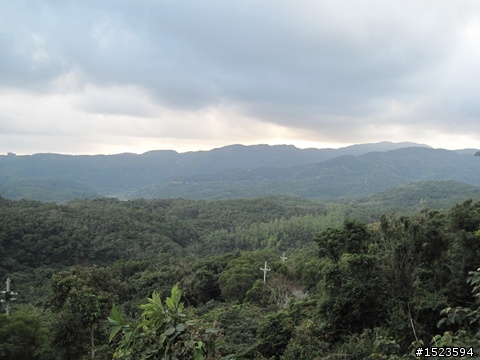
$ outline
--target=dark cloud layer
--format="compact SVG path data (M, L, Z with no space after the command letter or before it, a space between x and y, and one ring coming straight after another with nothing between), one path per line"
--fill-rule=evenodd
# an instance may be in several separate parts
M78 121L99 123L98 119L83 117L79 114L107 116L110 122L118 121L113 116L123 116L137 122L141 119L154 119L147 125L162 133L159 129L170 128L164 136L181 137L182 131L165 125L167 115L183 117L188 113L192 120L231 129L241 121L255 121L308 137L326 142L345 143L382 140L412 135L428 137L439 136L445 140L454 133L473 142L479 140L480 128L478 103L480 64L480 5L474 1L423 0L402 2L373 0L356 2L346 1L181 1L34 1L19 0L5 4L0 15L0 95L18 101L51 94L51 102L59 105L58 113L48 108L44 114L55 117L71 116L69 128L74 129ZM29 125L28 112L11 106L0 112L0 129L13 119L23 119L17 127ZM43 111L39 100L36 111Z

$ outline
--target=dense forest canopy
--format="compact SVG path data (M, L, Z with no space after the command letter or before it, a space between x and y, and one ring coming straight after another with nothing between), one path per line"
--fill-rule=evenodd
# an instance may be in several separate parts
M415 348L423 344L474 346L478 354L475 285L480 255L480 202L467 200L447 208L439 196L439 210L426 208L423 183L413 188L417 200L405 198L405 205L391 191L384 195L393 202L381 202L378 197L363 202L329 203L284 196L215 201L170 199L120 201L112 198L75 200L63 205L26 200L0 199L0 273L3 280L9 279L18 299L9 303L11 316L0 315L0 359L110 359L114 356L126 359L162 359L167 357L183 359L408 359ZM397 202L397 209L378 205ZM448 191L440 183L435 192ZM265 261L269 270L263 283Z

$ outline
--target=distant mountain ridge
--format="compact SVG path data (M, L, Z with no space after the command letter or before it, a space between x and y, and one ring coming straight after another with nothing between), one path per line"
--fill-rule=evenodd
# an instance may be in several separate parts
M26 198L60 202L81 197L113 196L123 198L147 197L175 197L215 199L276 194L288 194L311 198L363 197L396 186L416 181L439 180L454 180L480 186L480 162L473 155L459 151L436 149L421 144L383 142L375 144L360 144L338 149L301 149L287 145L255 145L251 146L233 145L207 151L180 153L169 150L151 151L140 155L127 153L114 155L79 155L39 154L24 156L0 156L0 196L11 198Z

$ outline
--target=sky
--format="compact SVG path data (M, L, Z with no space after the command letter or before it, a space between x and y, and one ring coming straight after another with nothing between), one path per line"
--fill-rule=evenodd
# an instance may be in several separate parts
M171 149L180 152L212 149L231 144L292 144L298 147L336 148L361 143L410 141L446 149L480 148L480 2L476 0L239 0L235 1L217 0L81 0L0 0L0 154L13 153L111 154L126 152L141 153L152 150Z

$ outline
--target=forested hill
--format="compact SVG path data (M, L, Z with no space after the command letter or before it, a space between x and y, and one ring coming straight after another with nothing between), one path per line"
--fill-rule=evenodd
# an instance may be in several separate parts
M9 305L9 315L0 313L0 359L63 360L158 359L253 360L344 359L349 360L414 359L416 348L427 345L469 350L468 358L478 359L480 339L478 328L480 270L476 271L480 254L480 202L464 201L444 211L425 209L400 218L387 213L368 224L358 220L347 204L334 204L289 197L268 197L230 200L141 199L124 201L116 199L75 200L65 205L27 200L0 199L0 280L9 279L13 291L18 292L15 302L7 291L0 298ZM401 193L408 199L406 206L415 206L423 197L471 190L461 183L414 184L370 198L371 202L394 199Z
M138 198L166 198L179 197L197 199L222 199L271 194L286 194L312 198L362 198L393 187L418 181L441 180L454 180L480 186L479 159L473 156L474 151L449 151L408 143L380 143L359 145L338 149L299 149L292 146L272 146L264 145L248 146L234 145L208 151L191 152L180 154L173 151L154 151L139 155L133 154L78 156L51 154L39 154L28 156L0 155L0 195L6 198L15 199L25 198L46 201L64 202L72 199L111 196L127 199Z

